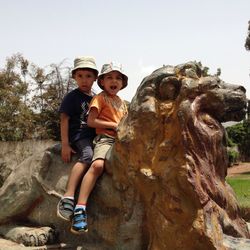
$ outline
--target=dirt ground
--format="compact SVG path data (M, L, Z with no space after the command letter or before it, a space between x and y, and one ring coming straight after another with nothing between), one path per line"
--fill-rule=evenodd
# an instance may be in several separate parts
M233 176L244 173L249 173L250 175L250 162L244 162L242 163L237 164L239 165L235 165L229 168L228 169L228 175L226 176Z

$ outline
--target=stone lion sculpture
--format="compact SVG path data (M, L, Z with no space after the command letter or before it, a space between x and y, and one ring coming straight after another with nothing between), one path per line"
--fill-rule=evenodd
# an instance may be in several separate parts
M26 162L26 175L17 179L18 170L21 174L20 166L7 177L0 190L1 210L0 215L1 227L24 221L31 225L48 226L54 230L54 235L59 235L59 241L75 245L81 245L88 249L209 249L229 249L235 238L243 238L250 247L248 225L240 216L238 205L232 190L225 180L227 173L228 162L224 129L221 123L228 121L239 121L244 118L246 111L246 99L245 90L242 86L226 84L216 76L206 76L200 64L193 62L175 66L165 66L155 71L143 80L130 104L128 116L123 119L119 126L117 139L110 153L107 157L106 172L100 179L89 200L89 233L80 237L70 234L68 225L57 219L55 209L59 198L65 189L68 166L61 163L59 149L53 147ZM18 205L8 209L12 200L18 201Z
M157 70L143 80L130 104L129 115L121 124L117 142L113 150L110 163L112 166L115 178L119 177L119 182L142 200L144 209L143 218L143 234L147 236L149 249L222 249L223 245L222 239L224 233L236 237L250 237L246 224L239 216L239 209L231 188L225 181L228 164L226 149L225 133L221 122L232 121L239 121L244 117L246 110L246 103L245 90L242 86L226 84L216 76L203 76L202 68L196 63L191 63L175 66L166 66Z

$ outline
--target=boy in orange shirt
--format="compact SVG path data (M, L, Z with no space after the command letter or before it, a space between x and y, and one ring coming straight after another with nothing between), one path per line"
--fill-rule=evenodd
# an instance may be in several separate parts
M75 208L72 222L71 231L76 233L85 232L87 231L87 221L86 206L88 198L99 176L103 173L105 157L107 152L115 142L116 130L120 121L125 114L127 114L127 108L125 103L117 94L119 91L127 86L128 78L124 73L121 64L117 64L113 63L103 65L102 69L97 82L100 87L104 90L92 99L89 109L88 121L87 122L88 126L96 128L96 133L97 135L94 141L95 147L91 166L83 179L77 204Z

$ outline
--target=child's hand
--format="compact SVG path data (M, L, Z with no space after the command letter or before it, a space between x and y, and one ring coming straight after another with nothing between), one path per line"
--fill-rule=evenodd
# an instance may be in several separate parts
M70 162L71 160L71 155L72 153L76 153L69 145L65 145L63 146L62 147L61 156L63 161L66 163Z
M115 131L117 131L118 123L112 122L110 122L110 129L111 129Z

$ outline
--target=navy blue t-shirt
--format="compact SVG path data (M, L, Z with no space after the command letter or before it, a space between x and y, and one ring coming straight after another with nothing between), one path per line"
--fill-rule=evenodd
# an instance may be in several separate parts
M95 133L95 129L87 126L87 113L89 108L89 104L92 99L92 96L87 95L82 92L78 89L74 89L74 90L68 93L64 98L59 109L60 114L61 113L65 113L70 117L69 122L69 141L72 143L82 138L86 138L89 137L94 138L96 134Z

